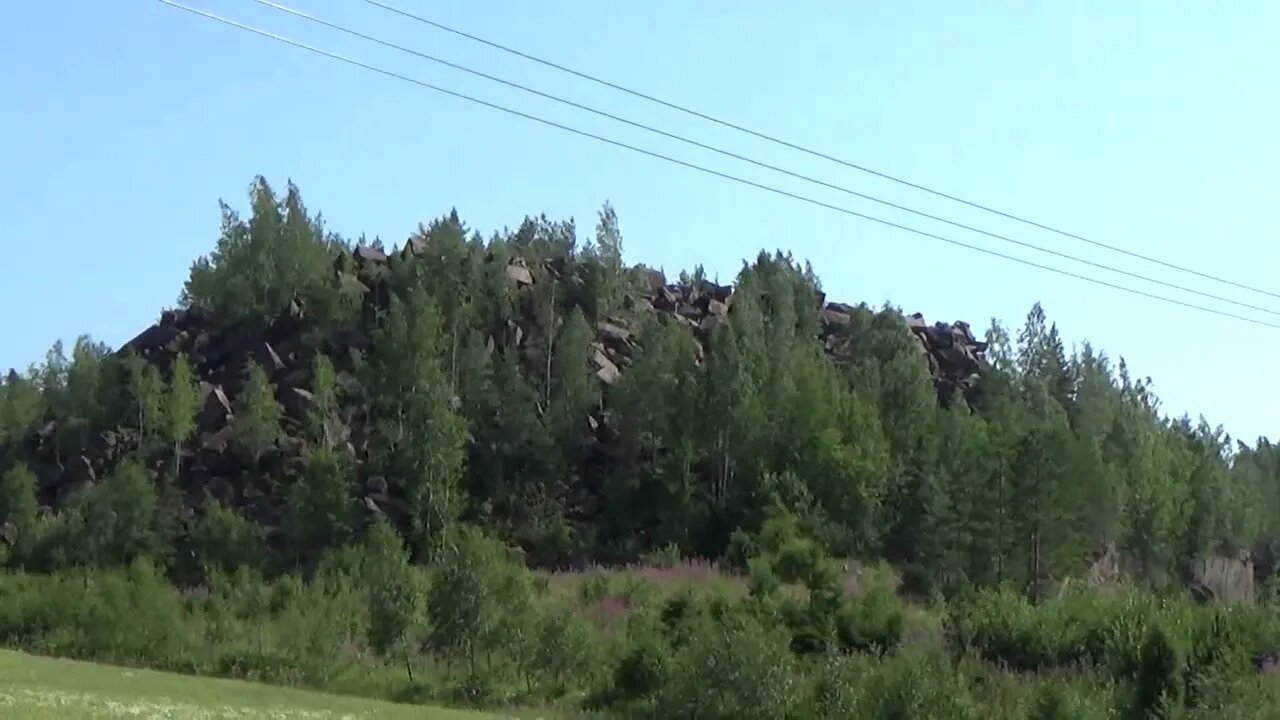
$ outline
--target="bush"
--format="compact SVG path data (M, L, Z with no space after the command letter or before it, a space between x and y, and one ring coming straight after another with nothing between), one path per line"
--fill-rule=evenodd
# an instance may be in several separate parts
M481 668L477 661L483 659L483 669L490 674L499 670L493 662L503 660L500 650L521 647L530 629L528 621L533 590L531 574L525 568L514 563L499 543L468 527L460 530L451 549L441 561L427 595L429 633L433 646L447 658L465 663L467 673L473 680Z
M527 690L532 694L536 686L542 686L551 697L563 695L572 687L593 687L602 655L600 642L587 622L573 613L571 608L552 602L544 602L532 616L532 629L521 652L521 669L525 677Z
M657 694L655 708L658 717L689 717L732 720L792 718L801 698L796 662L789 649L789 638L777 628L766 628L752 619L739 614L729 614L718 619L694 616L687 636L689 640L676 653L673 670Z
M902 638L904 618L901 603L888 587L880 584L872 586L861 598L846 601L841 611L837 627L838 638L842 647L859 651L889 652L897 647Z
M858 704L863 692L862 682L872 671L870 662L863 656L832 653L824 657L815 671L816 676L812 692L812 705L814 717L824 720L841 720L858 716Z
M189 668L191 639L183 624L182 608L177 594L148 561L138 560L125 569L103 573L57 576L14 576L5 580L0 591L0 635L7 644L35 651L83 659L134 665L143 664L166 669Z
M1113 716L1104 702L1097 700L1095 695L1083 692L1076 688L1063 684L1053 683L1042 686L1037 693L1028 720L1107 720Z
M929 651L915 651L897 654L874 666L862 683L862 693L856 704L857 710L851 717L880 718L910 718L914 720L976 720L982 716L974 706L967 688L940 653Z
M629 644L625 653L613 672L613 687L617 699L627 701L653 698L665 684L672 670L671 650L663 638L655 634L641 634Z

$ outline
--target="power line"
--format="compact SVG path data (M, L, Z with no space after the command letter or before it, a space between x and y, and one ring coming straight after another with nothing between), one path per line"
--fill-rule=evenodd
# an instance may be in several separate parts
M466 32L429 19L376 0L362 0L367 3L387 11L438 29L610 88L772 143L822 159L908 187L1068 238L1202 278L1252 292L1280 299L1280 294L1165 261L1006 212L922 185L773 136L603 79Z
M1006 242L1099 269L1236 306L1280 317L1280 311L1236 300L1097 262L921 211L767 163L643 123L632 120L518 83L514 82L392 42L269 0L253 0L258 3L349 35L534 95L728 157L901 211Z
M548 126L741 184L900 230L978 252L1123 292L1265 327L1280 329L1280 325L1123 286L999 252L852 210L702 166L598 135L451 90L310 45L284 36L170 0L157 0L172 7L354 66Z

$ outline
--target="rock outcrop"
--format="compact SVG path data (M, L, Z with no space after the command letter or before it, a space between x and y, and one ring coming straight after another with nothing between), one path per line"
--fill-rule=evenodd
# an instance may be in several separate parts
M227 324L198 307L165 311L157 322L124 345L118 354L133 353L164 370L180 353L188 356L199 382L200 405L196 436L181 452L181 484L188 514L209 495L240 508L247 516L270 528L278 527L283 510L270 488L245 479L242 461L233 453L232 423L249 363L257 363L266 370L284 414L284 440L262 460L268 470L296 462L301 446L299 429L311 403L311 367L315 353L326 353L333 360L339 384L358 393L352 353L369 349L371 338L361 330L347 330L317 338L304 305L295 300L265 327ZM632 313L658 313L689 329L699 363L710 351L714 330L733 317L734 287L707 282L669 283L660 272L645 269L643 287L631 305ZM940 394L971 393L985 365L985 343L975 339L966 323L928 325L919 314L904 318L904 332L909 332ZM37 456L48 460L40 470L43 502L56 506L74 489L103 476L136 441L127 429L102 433L81 456L57 458L53 440L56 427L43 428L33 439ZM360 297L366 319L384 312L390 300L388 255L377 247L360 247L334 264L338 286ZM622 380L642 343L636 328L624 318L610 317L598 323L590 354L595 376L606 389ZM821 343L835 363L848 358L853 350L855 315L865 309L819 300L814 308ZM359 460L366 456L368 442L359 407L348 407L328 420L327 436ZM492 330L487 339L489 350L526 346L533 327L531 303L524 302L515 320ZM503 267L503 276L528 300L540 279L559 275L556 267L533 268L517 258ZM399 503L384 477L365 478L363 503L371 512L395 513ZM608 445L607 413L602 411L588 421L597 446ZM429 251L425 243L415 238L400 251L406 260Z

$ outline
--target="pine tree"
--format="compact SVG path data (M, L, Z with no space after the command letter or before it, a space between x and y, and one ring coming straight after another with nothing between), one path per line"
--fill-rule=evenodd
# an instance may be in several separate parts
M1037 302L1029 312L1023 329L1018 336L1018 366L1024 376L1038 380L1043 383L1049 395L1065 409L1070 408L1073 380L1063 344L1056 325L1046 325L1047 320L1041 304Z
M405 269L405 274L412 276L402 284L408 289L419 283L427 289L441 314L441 332L446 338L446 370L452 387L456 389L461 368L459 358L462 342L468 328L473 325L479 308L474 297L479 278L478 254L467 242L467 230L455 211L446 216L433 221L428 228L419 227L418 235L409 241L424 249Z
M1007 509L1001 506L1002 468L993 464L994 455L987 422L957 398L941 418L942 446L940 452L942 476L948 501L945 516L940 525L945 550L944 575L961 575L978 586L993 586L999 579L999 562L1003 554L1000 533L1001 514Z
M1028 423L1016 444L1013 469L1013 499L1020 511L1015 525L1021 538L1025 567L1023 575L1029 595L1034 601L1041 598L1046 580L1058 574L1063 562L1084 556L1078 529L1086 510L1085 501L1070 483L1065 464L1070 441L1065 414L1040 379L1031 379Z

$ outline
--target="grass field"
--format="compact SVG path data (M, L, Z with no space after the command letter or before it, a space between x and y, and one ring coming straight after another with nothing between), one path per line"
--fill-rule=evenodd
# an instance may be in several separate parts
M204 720L354 720L362 718L432 720L496 720L505 716L477 712L388 703L229 680L202 678L41 657L0 650L0 717L17 720L135 718L192 718Z

